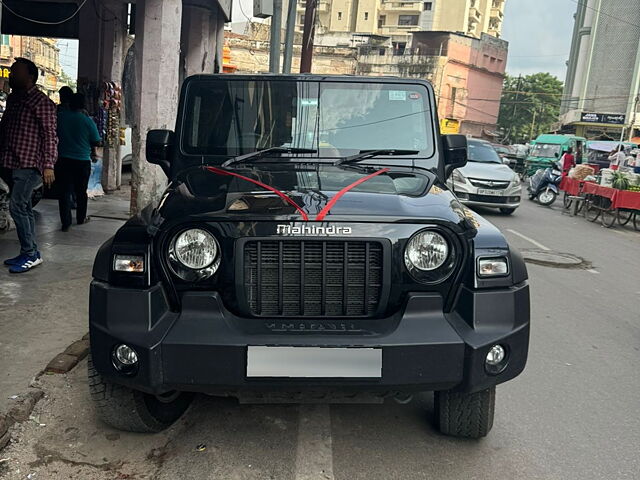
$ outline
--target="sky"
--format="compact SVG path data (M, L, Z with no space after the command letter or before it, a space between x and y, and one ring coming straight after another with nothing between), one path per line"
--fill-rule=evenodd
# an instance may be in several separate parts
M548 72L556 76L564 83L566 72L566 65L569 55L574 24L573 16L577 9L577 4L572 0L507 0L505 10L502 38L509 42L509 54L507 66L507 73L516 76L520 74L525 75L540 72Z
M507 0L506 4L502 38L509 41L509 53L507 72L511 75L528 74L540 72L549 72L564 82L566 70L565 63L568 59L574 22L573 15L577 8L576 0ZM74 40L59 40L61 65L66 73L75 79L77 72L77 58L78 42ZM233 22L242 22L247 20L245 15L252 16L253 0L233 0Z

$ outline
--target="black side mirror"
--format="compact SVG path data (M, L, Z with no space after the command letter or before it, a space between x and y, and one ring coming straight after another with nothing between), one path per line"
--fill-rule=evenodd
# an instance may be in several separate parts
M170 174L171 158L173 153L174 141L174 132L169 130L150 130L147 135L146 142L146 158L149 163L159 165L168 177Z
M445 179L449 178L455 169L464 167L467 163L467 139L465 135L453 134L441 136L443 139L445 175Z

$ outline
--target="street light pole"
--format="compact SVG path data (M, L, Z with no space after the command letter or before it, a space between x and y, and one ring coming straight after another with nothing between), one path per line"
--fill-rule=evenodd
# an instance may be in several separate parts
M307 0L306 2L302 49L301 56L300 73L311 73L312 65L313 47L315 32L315 21L317 2L319 0Z
M283 69L283 73L287 74L291 72L292 59L296 14L297 0L289 0L287 21L286 24Z
M269 71L276 74L280 72L280 62L281 40L282 16L282 0L274 0L273 5L273 14L271 20L270 50L269 65Z

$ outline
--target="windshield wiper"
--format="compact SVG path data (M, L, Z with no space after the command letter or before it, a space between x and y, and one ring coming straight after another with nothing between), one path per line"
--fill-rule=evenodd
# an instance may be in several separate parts
M273 153L303 154L317 153L316 149L299 148L291 147L272 147L232 158L223 163L221 167L227 167L237 163L253 160L257 160Z
M359 161L381 155L395 156L408 155L414 155L420 152L417 150L411 150L389 149L381 149L377 150L361 150L360 153L352 156L345 157L336 161L333 165L339 165L359 162Z

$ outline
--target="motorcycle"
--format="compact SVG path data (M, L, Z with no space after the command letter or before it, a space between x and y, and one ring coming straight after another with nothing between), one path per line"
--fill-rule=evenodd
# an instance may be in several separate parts
M537 198L538 203L544 206L549 206L553 204L559 194L559 185L562 179L562 169L556 161L553 166L546 169L539 169L529 179L528 189L529 199L533 200Z

